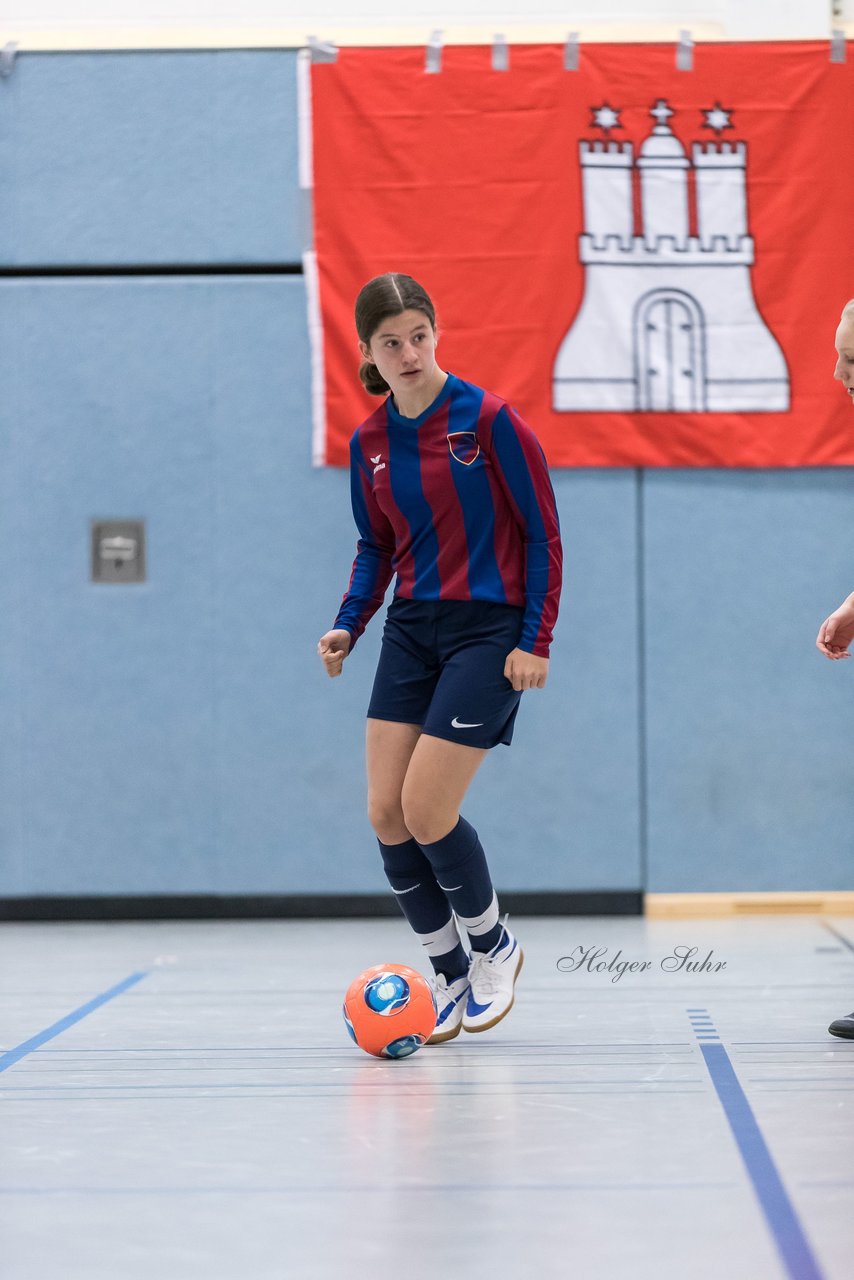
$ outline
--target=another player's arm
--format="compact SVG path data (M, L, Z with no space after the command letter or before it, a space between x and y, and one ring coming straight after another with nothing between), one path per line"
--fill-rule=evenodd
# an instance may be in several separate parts
M815 646L830 659L846 659L850 657L849 647L854 639L854 592L820 625Z

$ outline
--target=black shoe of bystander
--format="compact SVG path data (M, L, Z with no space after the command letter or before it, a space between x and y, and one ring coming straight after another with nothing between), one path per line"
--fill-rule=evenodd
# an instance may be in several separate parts
M854 1039L854 1013L833 1021L828 1028L829 1033L837 1037Z

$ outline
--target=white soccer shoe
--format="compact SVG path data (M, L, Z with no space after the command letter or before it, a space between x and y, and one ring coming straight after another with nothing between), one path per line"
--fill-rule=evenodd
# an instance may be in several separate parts
M504 1018L513 1005L515 981L522 966L524 957L517 940L505 925L503 937L493 950L487 953L474 953L469 970L468 978L470 987L462 1025L464 1031L471 1032L480 1032L491 1028Z
M469 978L465 974L449 983L444 974L436 974L432 982L438 1015L435 1030L426 1043L430 1045L441 1043L457 1036L461 1028L469 990Z

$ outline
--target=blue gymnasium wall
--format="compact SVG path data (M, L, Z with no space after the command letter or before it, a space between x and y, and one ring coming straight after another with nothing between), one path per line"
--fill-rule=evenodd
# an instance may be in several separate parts
M0 264L23 272L0 280L0 715L0 895L379 893L385 888L364 810L361 732L381 627L375 622L337 682L322 677L314 650L346 583L354 541L345 474L310 467L309 359L303 282L299 274L217 274L216 266L299 263L294 53L216 53L22 56L0 90ZM516 890L848 888L853 807L848 751L849 666L821 661L811 648L818 621L854 584L854 481L849 473L555 472L567 552L568 584L548 692L527 695L512 751L496 750L477 779L466 811L481 829L500 887ZM141 586L95 586L88 581L88 521L99 516L147 519L149 580ZM26 268L142 266L205 264L204 275L37 277Z

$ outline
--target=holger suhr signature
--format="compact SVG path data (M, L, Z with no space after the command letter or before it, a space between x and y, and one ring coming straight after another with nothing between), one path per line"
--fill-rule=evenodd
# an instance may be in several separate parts
M652 969L655 962L651 960L635 960L621 959L623 953L620 948L608 961L608 947L585 947L580 944L568 955L557 960L557 968L563 972L576 972L584 969L591 973L605 973L611 975L611 983L616 983L627 973L641 973ZM667 973L682 972L692 974L719 973L726 969L726 960L715 960L713 950L709 950L702 960L698 959L698 948L694 946L676 946L670 953L658 962L658 968Z

